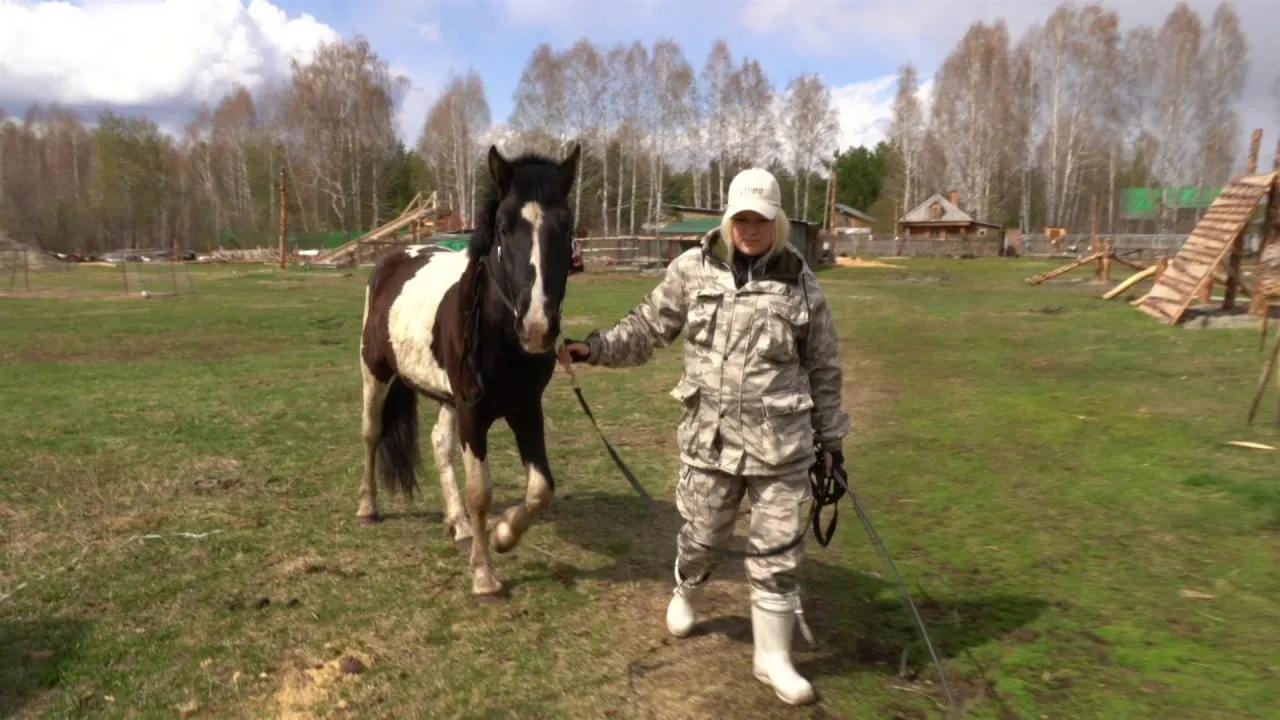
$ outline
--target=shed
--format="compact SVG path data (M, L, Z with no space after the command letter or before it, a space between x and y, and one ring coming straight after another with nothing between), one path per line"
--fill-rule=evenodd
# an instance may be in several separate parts
M935 194L919 204L903 216L900 221L904 236L926 237L940 239L975 236L980 237L997 236L1002 229L1000 225L974 219L959 207L957 193L953 189L950 193L950 199L945 198L940 194Z
M838 235L855 233L860 234L870 233L872 224L876 222L875 218L848 205L836 203L832 223L834 233Z

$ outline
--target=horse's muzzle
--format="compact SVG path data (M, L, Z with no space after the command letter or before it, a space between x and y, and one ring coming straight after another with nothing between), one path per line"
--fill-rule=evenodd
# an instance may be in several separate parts
M517 326L517 338L522 349L527 353L536 355L549 353L553 350L556 334L552 327L553 323L526 322Z

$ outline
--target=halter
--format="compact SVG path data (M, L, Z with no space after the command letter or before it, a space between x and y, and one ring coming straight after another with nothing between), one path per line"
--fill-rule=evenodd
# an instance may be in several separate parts
M514 303L507 294L499 277L494 272L488 261L489 257L486 253L475 260L477 266L474 277L474 286L471 307L471 333L464 334L462 357L463 366L470 369L475 386L474 394L459 392L460 402L473 407L484 395L483 381L476 360L477 354L484 286L480 281L482 272L493 283L493 287L502 303L509 309L514 317L518 318L519 314ZM502 245L500 239L495 239L495 249L497 260L501 264Z

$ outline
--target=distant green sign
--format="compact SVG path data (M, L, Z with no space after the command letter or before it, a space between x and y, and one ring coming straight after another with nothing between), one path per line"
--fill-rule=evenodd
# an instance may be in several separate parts
M1174 210L1207 209L1222 191L1223 187L1209 188L1189 187L1175 188L1122 188L1122 199L1121 218L1126 219L1158 219L1164 209Z

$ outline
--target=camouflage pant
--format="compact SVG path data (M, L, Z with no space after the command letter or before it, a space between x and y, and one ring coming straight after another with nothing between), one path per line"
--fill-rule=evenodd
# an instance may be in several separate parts
M805 502L813 499L807 473L775 477L741 477L682 466L676 495L677 507L685 522L677 537L677 565L681 577L695 582L710 575L719 565L724 556L698 545L723 549L733 532L740 504L745 494L751 501L751 514L747 546L750 551L756 552L786 544L805 528L807 521ZM796 569L803 558L805 545L803 541L789 551L769 557L744 559L749 585L754 591L775 594L793 593L797 588Z

